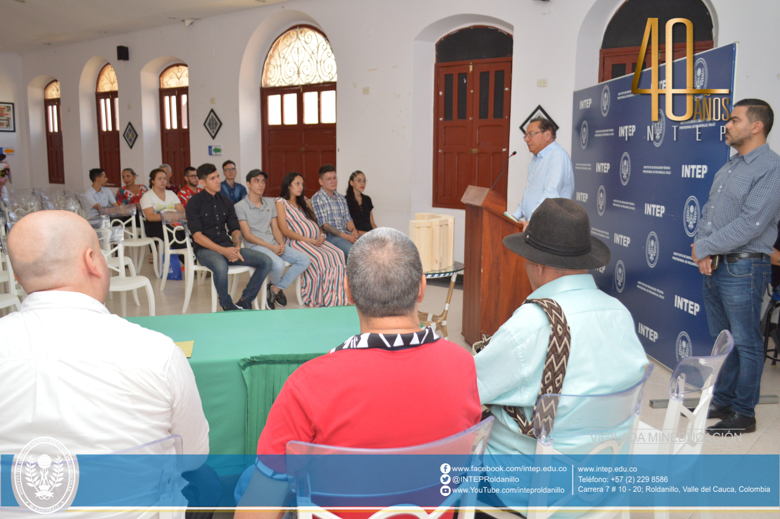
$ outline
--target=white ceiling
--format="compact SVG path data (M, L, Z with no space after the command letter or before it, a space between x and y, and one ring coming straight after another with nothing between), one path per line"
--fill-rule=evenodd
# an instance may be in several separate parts
M0 10L2 14L2 29L0 33L0 52L20 53L63 44L90 40L123 33L181 23L188 19L200 19L283 2L288 0L0 0Z

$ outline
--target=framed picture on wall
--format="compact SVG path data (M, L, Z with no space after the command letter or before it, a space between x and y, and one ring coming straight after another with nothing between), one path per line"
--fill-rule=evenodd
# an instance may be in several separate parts
M0 102L0 132L15 132L15 114L14 103L4 102Z

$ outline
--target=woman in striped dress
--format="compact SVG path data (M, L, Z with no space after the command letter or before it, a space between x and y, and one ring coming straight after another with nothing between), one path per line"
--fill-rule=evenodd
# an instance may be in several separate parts
M321 232L309 200L304 197L304 179L299 173L290 172L283 179L280 198L276 200L278 226L285 237L286 245L306 254L311 258L311 265L302 275L301 290L304 303L311 307L343 306L348 304L344 287L344 280L346 268L343 252L326 241L325 237Z

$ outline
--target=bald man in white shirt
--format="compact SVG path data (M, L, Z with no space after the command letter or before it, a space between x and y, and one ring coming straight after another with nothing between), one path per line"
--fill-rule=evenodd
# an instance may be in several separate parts
M172 435L182 436L184 454L207 454L209 450L208 426L192 371L184 354L169 337L141 327L109 313L104 304L109 288L109 271L96 234L87 221L73 213L62 211L41 211L26 216L15 225L8 236L9 256L18 280L28 294L19 311L0 319L0 453L18 454L30 440L45 436L58 440L73 454L111 453L135 447Z

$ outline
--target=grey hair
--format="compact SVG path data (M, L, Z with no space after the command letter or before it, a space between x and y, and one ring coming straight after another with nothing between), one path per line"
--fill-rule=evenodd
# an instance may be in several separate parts
M391 228L377 228L362 236L350 249L347 265L347 277L351 295L359 313L366 317L377 318L408 315L414 312L423 272L420 256L416 246L404 233Z
M158 169L165 169L163 168L171 169L170 165L164 163L160 165Z

